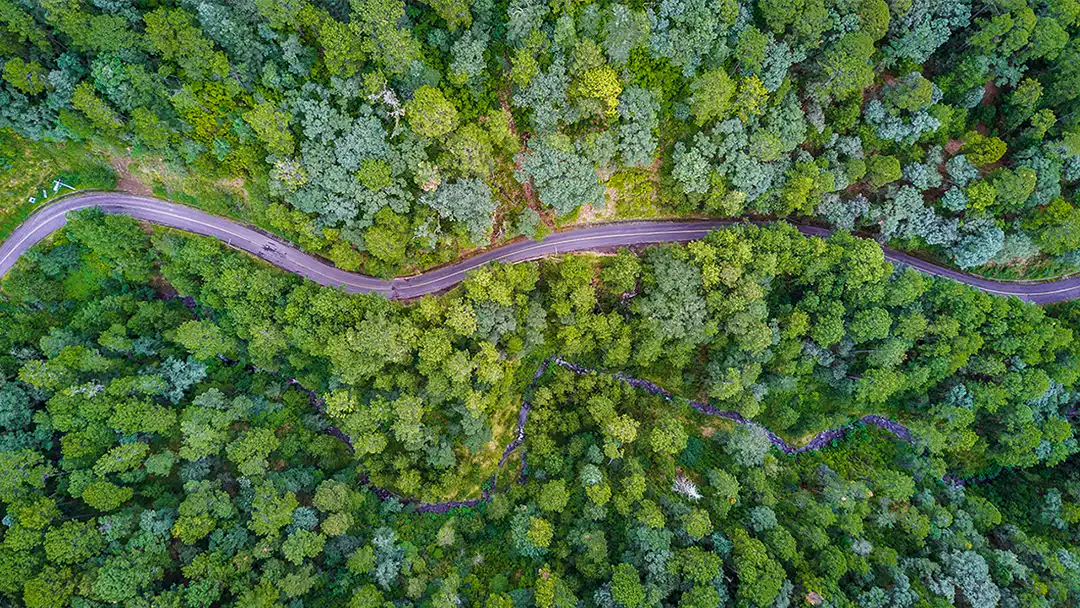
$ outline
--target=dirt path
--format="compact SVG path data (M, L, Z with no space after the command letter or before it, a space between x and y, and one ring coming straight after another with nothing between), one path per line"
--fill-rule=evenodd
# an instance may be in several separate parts
M140 196L152 196L153 193L151 188L133 176L129 168L132 159L128 157L118 157L116 158L110 158L110 164L117 173L117 190Z

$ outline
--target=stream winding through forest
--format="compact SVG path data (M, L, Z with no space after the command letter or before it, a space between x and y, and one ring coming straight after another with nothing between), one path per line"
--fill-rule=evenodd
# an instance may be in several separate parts
M831 442L842 439L850 432L861 425L881 428L905 443L914 445L916 441L907 427L900 423L880 415L865 415L850 423L836 428L820 431L804 445L796 446L790 444L766 426L746 418L736 411L719 409L709 403L685 399L688 405L702 414L722 418L763 432L772 446L789 455L816 451L828 446ZM395 499L404 504L413 505L417 513L446 513L455 508L475 507L491 499L492 491L485 487L480 498L456 501L427 502L398 496L389 490L375 485L365 479L369 488L382 500ZM510 456L522 446L526 438L526 425L533 404L524 396L517 418L515 438L504 448L497 469L502 469ZM529 395L549 367L555 365L579 375L604 372L572 363L558 356L552 356L542 361L523 395ZM612 376L630 386L670 402L684 400L656 384L617 372ZM317 393L291 378L287 381L307 393L316 409L321 413L325 413L324 403ZM351 451L353 447L351 439L336 426L330 425L326 429L327 433L344 441ZM956 477L949 475L943 481L955 485L965 485L977 480ZM521 453L521 471L518 482L524 482L527 467L526 452ZM493 488L498 475L497 471L485 484Z

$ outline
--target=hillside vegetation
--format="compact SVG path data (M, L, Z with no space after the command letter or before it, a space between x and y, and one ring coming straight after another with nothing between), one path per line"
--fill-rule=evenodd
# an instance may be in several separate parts
M89 209L28 252L0 284L0 604L30 608L332 608L997 608L1071 608L1080 605L1080 305L1039 307L889 265L880 242L978 273L1031 279L1080 269L1080 34L1078 0L415 0L0 0L0 238L41 202L34 193L60 179L72 187L151 193L255 224L342 268L386 277L445 263L479 247L587 222L646 217L745 217L791 220L838 229L830 239L804 237L786 222L719 230L697 242L483 267L449 292L403 303L321 287L209 240Z
M587 256L483 269L449 294L400 305L374 295L348 295L301 280L208 240L165 231L146 234L132 219L89 211L23 258L5 283L0 320L0 423L0 498L4 506L0 593L25 605L382 605L389 601L438 606L708 606L1068 606L1080 598L1076 535L1080 506L1076 459L1077 310L1072 303L1051 311L889 266L876 243L851 237L807 238L784 226L719 230L701 242L604 257ZM797 457L772 449L764 427L798 446L814 433L850 423L865 414L886 415L910 428L910 442L869 426ZM735 412L763 426L736 425L624 383L632 375ZM435 502L494 497L441 515L419 515L412 499ZM522 444L499 469L503 448L514 439L523 398L531 404ZM552 355L601 370L582 376L556 365L534 378L541 361Z

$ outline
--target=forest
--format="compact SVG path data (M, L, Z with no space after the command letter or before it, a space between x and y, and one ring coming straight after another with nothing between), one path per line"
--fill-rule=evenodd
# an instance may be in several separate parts
M454 259L461 250L519 236L533 237L579 220L681 215L789 217L828 223L960 266L1000 276L1037 276L1080 269L1080 212L1071 200L1080 172L1080 41L1080 5L1074 0L638 0L628 2L569 0L232 0L0 0L0 97L1 169L18 172L35 147L90 145L101 154L246 187L245 199L229 209L334 261L340 267L385 276ZM206 197L179 192L185 202L208 205Z
M303 605L571 608L858 606L1071 606L1080 600L1080 474L1074 425L1080 400L1080 306L1068 302L1046 309L889 265L875 242L842 234L826 239L804 237L787 225L723 229L696 243L483 268L449 293L403 304L318 286L204 238L158 228L149 233L130 218L87 210L23 258L4 282L0 313L0 500L3 504L0 595L27 607ZM774 448L770 433L797 447L822 430L851 428L796 456ZM905 438L857 420L869 413L906 427ZM727 419L691 408L690 397L733 412ZM667 399L641 379L683 398Z
M881 244L981 275L1030 279L1080 272L1080 1L1066 0L0 0L0 239L32 211L42 186L55 178L76 189L134 188L254 224L348 270L389 277L444 264L479 248L592 222L673 217L753 218L692 243L621 249L482 268L447 292L404 303L322 287L207 239L88 209L27 253L0 283L0 604L33 608L161 607L538 608L1040 608L1080 606L1080 303L1038 307L889 264ZM802 236L789 222L835 228L828 239Z

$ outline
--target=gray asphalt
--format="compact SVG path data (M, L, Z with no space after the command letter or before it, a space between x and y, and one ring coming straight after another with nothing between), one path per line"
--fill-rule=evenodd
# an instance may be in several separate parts
M299 275L325 286L341 288L350 293L380 293L391 299L409 299L446 290L461 282L468 272L490 262L516 263L569 252L605 249L626 246L699 240L713 230L736 222L718 220L621 222L573 229L552 234L540 241L523 240L488 250L453 264L413 276L385 280L342 270L323 260L302 251L278 237L231 220L158 199L119 193L94 193L67 197L38 209L0 245L0 276L5 275L23 253L65 224L68 211L97 207L107 214L124 214L140 220L219 239L234 248L254 255L282 269ZM1041 305L1080 298L1080 276L1042 283L994 281L940 266L884 247L885 258L892 262L911 267L927 274L954 280L996 295L1012 296ZM813 236L828 236L829 230L810 226L797 226L801 233Z

